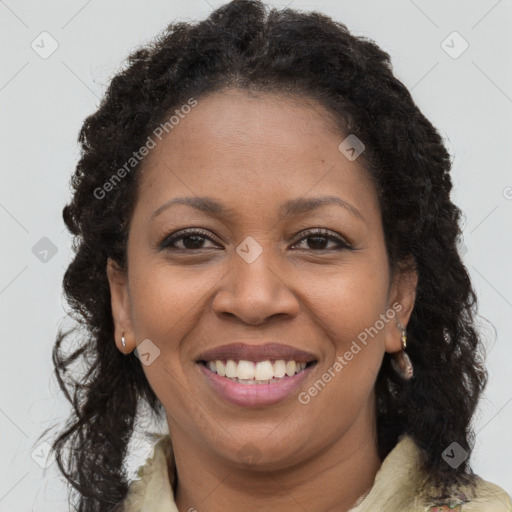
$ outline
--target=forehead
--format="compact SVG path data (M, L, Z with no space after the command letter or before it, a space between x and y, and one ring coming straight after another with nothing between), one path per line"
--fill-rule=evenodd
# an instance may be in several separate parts
M351 161L339 150L339 146L346 137L337 127L333 116L320 104L308 98L278 94L254 94L243 90L229 89L199 98L195 107L187 110L143 161L139 195L139 209L156 208L173 197L184 196L221 196L224 202L234 206L234 210L243 210L256 205L267 208L274 202L310 195L337 195L350 202L370 202L369 207L375 207L375 192L366 171L357 160Z

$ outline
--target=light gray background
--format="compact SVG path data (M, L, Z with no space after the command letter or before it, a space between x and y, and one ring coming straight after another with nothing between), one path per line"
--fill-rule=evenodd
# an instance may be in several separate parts
M68 181L78 158L77 135L84 118L95 110L109 80L134 47L151 39L171 21L202 18L225 1L208 0L142 1L42 1L0 0L0 69L1 147L0 220L2 232L0 295L2 347L0 361L1 388L0 407L0 511L66 512L66 493L54 463L45 471L30 457L39 434L54 421L65 418L68 409L52 377L51 351L57 327L65 317L61 288L62 275L71 258L70 239L61 220L61 210L69 198ZM487 340L490 381L475 421L478 438L473 460L476 473L512 492L512 380L511 376L512 288L512 171L511 143L512 137L512 0L450 1L403 0L389 1L366 0L318 1L292 0L290 7L325 12L346 24L355 34L370 37L391 54L396 74L411 91L421 110L443 134L453 157L454 200L466 213L462 251L479 297L481 315L497 328L496 341L492 329L482 320ZM448 55L440 44L455 30L470 44L467 50L456 59ZM39 34L46 30L58 43L58 49L45 60L31 48L32 40L41 47ZM58 252L43 263L31 250L42 237L49 237ZM132 462L135 467L147 454L148 446L141 445ZM447 43L457 52L462 41L451 38ZM34 456L45 452L38 446ZM288 3L269 2L282 7Z

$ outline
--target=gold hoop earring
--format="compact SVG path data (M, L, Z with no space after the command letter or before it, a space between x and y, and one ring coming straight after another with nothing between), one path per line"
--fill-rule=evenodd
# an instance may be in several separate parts
M401 331L401 335L400 337L402 345L402 351L392 354L391 364L396 373L404 380L410 380L413 376L414 372L412 363L408 355L405 351L407 344L407 337L405 328L397 321L397 326Z
M405 350L407 345L407 337L405 328L402 327L401 332L401 339L400 337L402 344L402 350Z

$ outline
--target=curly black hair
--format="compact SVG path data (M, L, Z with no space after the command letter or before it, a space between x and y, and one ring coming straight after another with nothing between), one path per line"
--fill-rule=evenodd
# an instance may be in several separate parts
M470 454L475 440L470 423L488 376L480 356L483 350L475 325L476 299L467 271L458 252L461 212L451 201L450 157L439 133L419 110L406 87L393 75L390 56L369 39L352 35L345 26L320 13L271 8L256 0L235 0L212 12L205 21L171 23L162 34L130 55L126 67L113 78L97 111L86 119L78 136L82 152L72 180L73 195L62 216L73 237L74 258L64 274L64 292L78 325L77 347L66 348L72 331L59 330L52 357L59 384L74 408L71 417L54 442L58 465L72 487L72 498L80 512L107 511L124 501L129 483L124 465L139 406L144 403L158 416L163 409L134 354L125 356L116 348L106 263L109 256L126 269L126 242L143 160L111 187L107 198L97 193L170 114L192 96L197 99L230 86L265 93L295 94L315 100L331 113L343 134L355 134L367 147L360 161L374 181L380 204L387 251L393 269L412 264L418 275L416 301L408 326L408 352L415 368L415 378L405 382L392 370L390 354L386 353L376 382L376 407L379 455L383 458L394 448L400 435L409 434L419 446L432 483L443 490L461 483L472 485L475 477L467 460L455 469L443 461L442 452L455 440ZM71 371L76 363L82 363L83 372Z

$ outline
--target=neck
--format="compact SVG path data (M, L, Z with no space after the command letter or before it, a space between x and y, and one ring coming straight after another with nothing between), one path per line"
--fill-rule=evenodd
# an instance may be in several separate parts
M269 471L254 469L242 469L229 461L209 456L188 435L178 435L175 429L172 437L175 450L178 480L175 492L175 501L180 512L204 511L215 512L233 512L243 510L278 510L282 512L294 512L308 510L319 512L348 512L372 487L376 473L382 464L377 451L374 423L368 424L363 417L355 421L349 431L319 453L291 467Z

